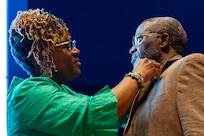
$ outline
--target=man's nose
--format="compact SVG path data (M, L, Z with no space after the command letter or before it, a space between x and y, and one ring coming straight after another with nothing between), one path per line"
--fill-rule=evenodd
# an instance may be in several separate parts
M129 51L130 54L132 54L137 51L137 48L134 46L132 46Z

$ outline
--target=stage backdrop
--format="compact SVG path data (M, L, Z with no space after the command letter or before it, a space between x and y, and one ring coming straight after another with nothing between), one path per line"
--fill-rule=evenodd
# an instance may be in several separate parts
M131 46L132 37L135 32L136 26L140 24L146 18L157 16L171 16L176 18L181 21L187 32L189 40L186 54L197 52L204 52L203 40L204 8L204 1L202 0L191 1L181 0L180 1L176 0L166 1L158 0L154 1L144 0L140 1L136 0L29 0L28 3L27 8L43 8L59 17L64 19L68 26L73 37L77 42L77 46L81 51L80 57L82 74L77 78L68 83L74 89L80 92L92 95L100 88L107 84L112 87L120 81L126 73L132 70L130 62L131 55L127 52ZM9 54L9 80L15 75L22 77L26 77L27 76L15 63ZM16 6L11 3L15 9L21 9L21 4L22 1L18 1ZM10 24L11 17L8 23ZM25 7L22 7L23 11Z

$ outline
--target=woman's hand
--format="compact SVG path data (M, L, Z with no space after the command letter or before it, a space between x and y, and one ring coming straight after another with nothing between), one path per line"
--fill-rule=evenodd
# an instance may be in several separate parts
M125 112L129 109L132 102L135 96L140 88L141 87L139 82L131 77L127 77L127 75L120 83L113 88L112 89L113 93L114 93L118 100L117 105L118 112L118 116L119 118L123 116ZM137 73L141 76L141 74L143 79L144 77L144 82L149 80L153 77L159 78L161 71L160 64L153 60L152 60L145 58L143 59L138 59L137 65L135 65L135 67L132 72Z
M161 68L160 63L159 63L154 60L149 59L145 58L143 59L139 59L136 66L135 67L132 72L141 73L144 78L144 81L148 81L149 80L154 76L156 78L158 78L159 77L161 72Z

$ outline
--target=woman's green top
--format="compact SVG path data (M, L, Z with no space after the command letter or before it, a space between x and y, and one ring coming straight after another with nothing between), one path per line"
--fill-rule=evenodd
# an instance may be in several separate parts
M67 86L63 84L60 87L57 83L50 79L45 77L33 77L25 79L26 80L16 77L14 77L12 81L8 90L7 97L7 120L8 136L46 136L50 135L63 136L117 136L118 134L119 120L118 120L116 104L117 100L115 96L112 92L110 88L106 86L93 96L89 96L81 94L75 92Z

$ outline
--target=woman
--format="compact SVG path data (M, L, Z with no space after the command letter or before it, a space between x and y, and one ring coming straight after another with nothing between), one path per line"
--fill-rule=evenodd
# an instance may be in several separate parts
M137 67L121 81L118 85L111 89L107 86L106 86L93 96L89 96L76 93L67 86L64 83L80 75L80 68L81 64L79 58L80 50L75 45L75 41L70 38L72 38L65 23L60 19L53 15L40 9L31 9L27 11L19 11L16 17L11 24L9 31L10 35L9 39L11 47L11 53L16 61L30 76L29 78L25 79L14 77L10 85L7 96L8 116L8 135L30 135L28 136L43 135L72 136L87 135L108 136L117 135L117 131L119 126L119 120L128 109L138 90L143 86L144 82L150 79L154 76L159 76L160 72L160 65L154 61L147 59L140 60Z

